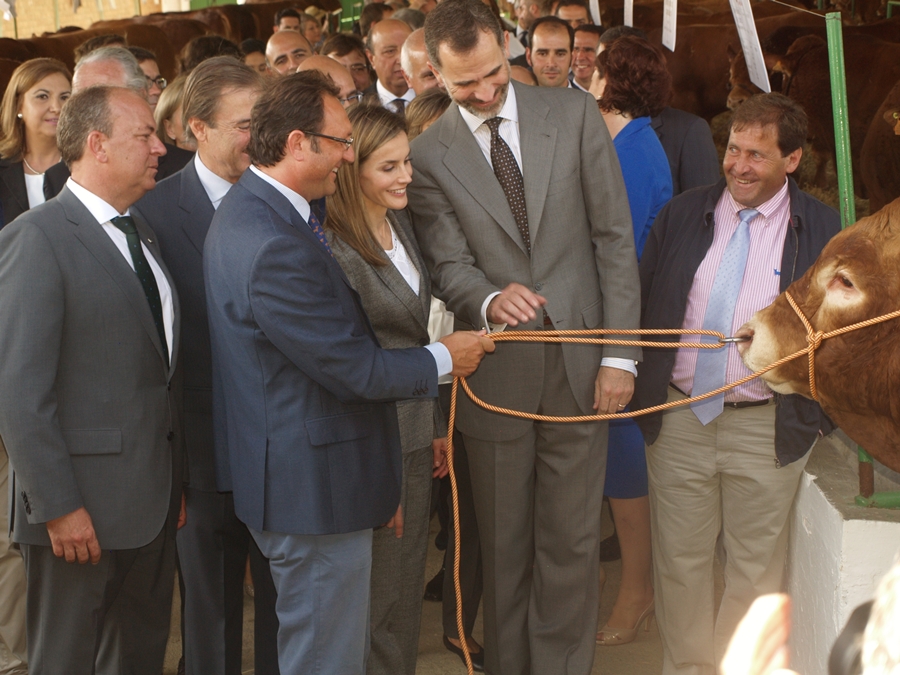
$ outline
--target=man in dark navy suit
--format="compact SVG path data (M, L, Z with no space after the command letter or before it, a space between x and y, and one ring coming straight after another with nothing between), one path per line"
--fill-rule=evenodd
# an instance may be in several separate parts
M279 666L283 675L363 675L367 658L372 529L387 524L401 531L399 430L393 401L437 396L439 374L470 374L494 343L476 332L455 333L425 348L383 350L378 345L359 298L332 255L320 223L310 210L310 201L334 193L338 166L354 160L351 124L337 97L339 89L317 71L308 71L284 77L262 94L253 108L248 153L253 163L227 194L213 219L204 248L204 266L212 345L214 416L217 456L230 467L230 476L219 476L219 488L230 477L236 511L269 561L277 592Z
M250 163L247 153L251 110L263 86L258 73L230 57L215 57L200 64L188 77L182 102L187 132L197 142L198 152L183 170L163 181L135 206L156 232L163 257L173 276L182 301L184 395L179 400L184 422L189 481L185 489L188 523L178 534L177 545L183 593L184 662L187 675L211 672L233 675L241 673L241 643L244 571L249 548L255 583L255 662L257 674L277 673L275 597L268 565L253 542L245 525L235 517L232 494L217 491L213 441L211 352L203 275L203 245L212 219L223 198Z

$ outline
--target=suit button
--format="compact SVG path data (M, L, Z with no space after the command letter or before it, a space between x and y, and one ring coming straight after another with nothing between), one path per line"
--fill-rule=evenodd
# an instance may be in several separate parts
M541 282L537 282L534 286L535 290L538 291L542 290L543 285Z
M167 440L170 441L174 438L174 433L173 431L169 431L167 435Z
M25 510L28 515L31 515L31 509L27 495L23 490L21 494L22 499L25 506Z

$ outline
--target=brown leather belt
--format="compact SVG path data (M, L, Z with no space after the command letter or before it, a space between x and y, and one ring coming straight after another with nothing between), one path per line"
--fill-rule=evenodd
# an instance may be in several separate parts
M771 398L766 399L751 401L724 402L724 407L735 409L740 409L767 405L774 400ZM676 391L686 397L690 396L684 392L670 381L669 386Z

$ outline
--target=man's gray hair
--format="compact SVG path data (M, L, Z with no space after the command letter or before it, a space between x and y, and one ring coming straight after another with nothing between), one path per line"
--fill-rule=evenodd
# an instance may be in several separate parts
M104 86L93 86L73 94L61 111L57 129L57 143L61 158L71 170L72 163L78 160L83 156L88 136L95 130L107 136L112 134L113 122L109 103L111 94L118 87Z
M141 69L137 60L127 49L120 47L101 47L85 55L78 63L75 68L73 78L73 85L77 82L79 73L88 65L106 61L118 63L122 69L126 80L120 85L135 91L146 98L149 90L147 78Z

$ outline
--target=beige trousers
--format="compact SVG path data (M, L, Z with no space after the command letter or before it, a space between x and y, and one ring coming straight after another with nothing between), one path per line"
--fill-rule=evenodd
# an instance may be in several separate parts
M0 675L15 675L26 673L25 594L26 584L24 566L20 551L12 546L12 542L9 536L8 503L9 464L5 447L0 438Z
M758 595L781 590L789 530L789 514L808 455L785 467L776 468L774 446L775 405L726 410L704 428L687 405L666 412L658 440L646 449L650 497L656 615L664 648L663 675L715 675L717 666L740 619ZM714 604L713 566L719 534L725 553L725 589L717 614ZM670 388L669 400L685 398Z

